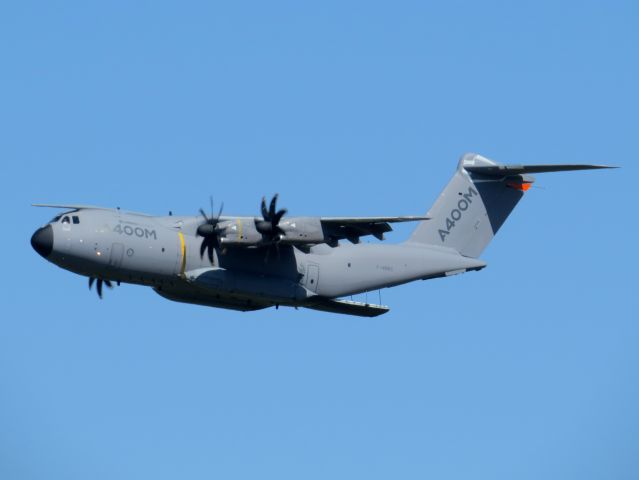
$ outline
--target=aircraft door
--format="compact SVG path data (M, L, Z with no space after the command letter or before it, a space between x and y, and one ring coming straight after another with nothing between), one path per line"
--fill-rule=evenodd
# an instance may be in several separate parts
M316 292L318 287L319 277L319 265L315 264L308 264L306 274L306 288L311 291Z
M116 270L121 268L124 251L124 244L120 243L113 243L111 249L109 261L109 268Z

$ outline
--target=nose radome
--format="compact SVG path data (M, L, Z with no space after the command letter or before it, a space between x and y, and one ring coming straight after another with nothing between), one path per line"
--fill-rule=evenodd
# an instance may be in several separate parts
M43 257L45 258L49 256L53 249L53 230L50 224L38 229L33 235L31 239L31 244L35 251Z

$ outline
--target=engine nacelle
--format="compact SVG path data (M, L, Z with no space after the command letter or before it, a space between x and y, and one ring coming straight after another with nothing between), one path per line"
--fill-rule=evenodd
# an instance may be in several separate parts
M320 219L319 218L307 217L291 217L282 220L278 226L286 233L281 239L281 244L316 244L325 242L325 237Z
M301 245L316 244L326 242L321 222L318 218L308 217L290 217L282 220L278 226L284 233L280 238L279 243L287 245ZM220 243L225 246L235 246L242 247L259 246L267 244L262 235L257 229L255 223L257 219L251 218L239 218L235 220L225 222L219 226L224 230L220 237Z
M263 236L257 231L254 218L237 218L237 219L225 222L221 225L224 229L222 234L220 236L220 243L225 246L243 246L248 247L261 245L263 242Z

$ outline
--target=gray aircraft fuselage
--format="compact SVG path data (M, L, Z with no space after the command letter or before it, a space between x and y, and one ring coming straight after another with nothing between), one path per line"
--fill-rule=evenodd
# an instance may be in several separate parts
M398 285L416 280L446 276L482 269L486 264L478 258L534 180L530 173L609 168L595 165L503 165L476 154L466 154L461 159L454 175L425 217L293 217L282 220L285 210L276 213L274 196L269 210L262 204L263 218L223 216L209 219L202 211L202 216L154 216L95 207L74 206L34 233L32 241L33 248L49 261L72 272L97 280L100 296L102 283L129 283L150 286L162 296L175 301L247 311L282 305L372 317L387 312L388 307L341 300L345 296ZM421 220L408 240L399 244L359 244L359 235L373 235L383 239L383 232L391 229L388 222ZM270 250L277 246L277 255Z
M307 306L316 296L334 298L401 284L415 280L479 269L486 265L483 261L464 257L445 247L419 244L341 244L335 248L322 244L311 247L307 253L292 246L281 246L278 258L273 255L266 261L264 248L228 248L224 254L216 249L213 267L206 256L200 258L199 249L202 239L195 235L202 218L193 216L167 216L157 217L106 209L83 209L64 214L34 234L51 238L50 249L45 238L39 252L54 264L78 274L118 282L152 286L160 294L170 299L205 305L250 310L276 305ZM253 221L253 218L238 218L237 221Z

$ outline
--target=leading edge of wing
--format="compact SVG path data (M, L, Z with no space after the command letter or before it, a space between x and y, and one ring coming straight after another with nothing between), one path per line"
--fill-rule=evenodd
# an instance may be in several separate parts
M30 205L36 207L54 208L75 210L86 209L90 209L111 210L110 208L89 205L73 204L50 204L34 203Z

